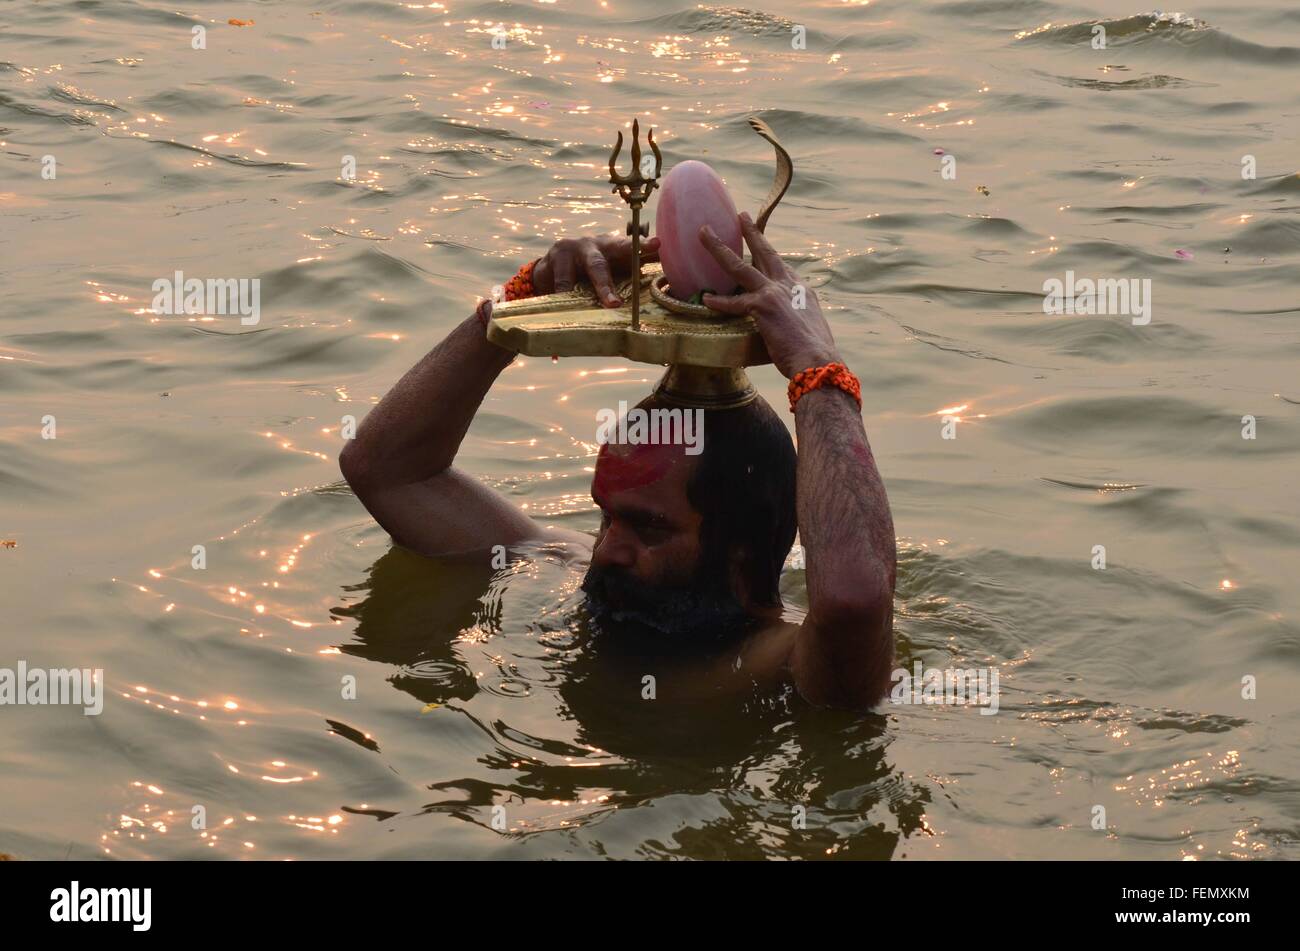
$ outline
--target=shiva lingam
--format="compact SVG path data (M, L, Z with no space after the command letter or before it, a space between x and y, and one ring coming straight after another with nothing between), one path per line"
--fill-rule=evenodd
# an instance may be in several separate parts
M641 264L641 240L649 235L648 225L641 223L641 211L659 182L663 157L650 129L646 137L655 159L651 176L648 159L643 167L637 119L632 124L631 174L620 174L616 166L624 143L621 129L609 161L610 183L632 210L627 232L632 240L632 274L614 286L624 304L616 308L601 306L591 285L579 282L569 291L493 304L487 339L528 356L621 356L636 362L668 366L653 392L669 405L717 409L744 406L758 395L745 373L745 367L772 362L752 317L727 315L674 294L661 263ZM751 116L749 126L776 149L775 180L754 221L760 232L794 177L791 159L766 122ZM706 249L700 244L697 251L716 267ZM716 292L725 296L730 288L717 287Z

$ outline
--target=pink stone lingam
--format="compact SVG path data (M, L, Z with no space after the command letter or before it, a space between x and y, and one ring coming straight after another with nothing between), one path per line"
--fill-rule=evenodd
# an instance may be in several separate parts
M705 163L693 159L678 164L664 177L655 220L655 234L660 238L659 258L669 286L668 291L675 299L686 301L702 289L722 295L730 295L736 282L714 259L698 237L701 226L707 223L725 245L742 258L743 239L735 204L720 177Z

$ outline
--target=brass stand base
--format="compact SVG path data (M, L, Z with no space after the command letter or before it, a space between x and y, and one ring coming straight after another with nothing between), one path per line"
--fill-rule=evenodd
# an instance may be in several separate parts
M626 304L615 309L598 306L592 288L580 283L572 291L494 304L487 335L489 340L528 356L614 356L650 364L734 368L771 363L764 344L751 317L703 318L672 313L651 299L648 284L663 272L659 264L645 264L641 283L640 330L633 330L630 305L631 279L620 282L616 289Z
M672 365L655 386L654 395L667 404L691 408L714 409L733 409L747 405L755 400L758 394L742 368L703 367L686 365Z
M746 405L758 397L743 368L772 362L751 317L692 317L671 312L652 299L648 287L663 271L657 263L643 268L640 330L633 330L630 302L617 309L600 307L590 286L579 284L572 291L496 304L493 309L486 337L493 342L528 356L610 356L669 367L653 392L667 404L691 408L728 409ZM630 277L615 288L626 303L632 291Z

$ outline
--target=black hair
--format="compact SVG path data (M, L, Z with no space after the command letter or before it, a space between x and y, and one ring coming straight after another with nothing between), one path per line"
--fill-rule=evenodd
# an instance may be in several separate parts
M757 605L768 606L779 603L779 577L796 535L796 452L790 433L772 407L760 397L743 407L703 410L703 447L687 485L688 501L703 516L700 533L702 574L715 576L718 583L729 584L729 568L733 554L740 554L740 569L749 596ZM637 404L643 408L665 407L669 405L653 395Z

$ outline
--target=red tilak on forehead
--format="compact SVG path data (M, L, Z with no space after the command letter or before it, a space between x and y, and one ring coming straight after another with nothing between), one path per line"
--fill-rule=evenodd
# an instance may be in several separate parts
M593 484L593 493L604 496L649 485L660 480L683 455L681 447L668 444L642 444L621 447L620 453L610 452L608 444L603 444L599 450Z

